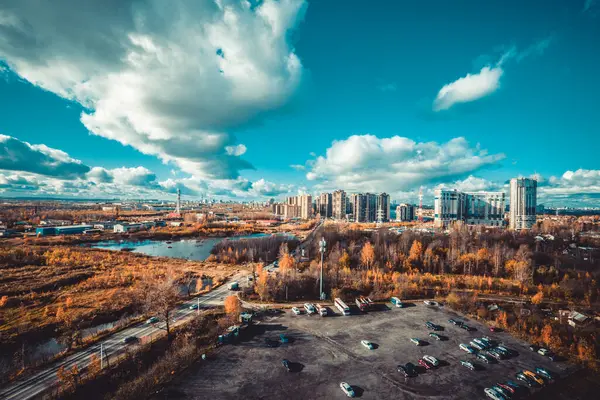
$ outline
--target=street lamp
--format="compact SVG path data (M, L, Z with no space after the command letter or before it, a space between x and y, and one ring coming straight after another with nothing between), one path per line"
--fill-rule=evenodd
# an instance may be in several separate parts
M321 300L325 300L325 294L323 290L323 266L324 254L326 247L326 242L324 238L322 238L319 242L319 249L321 253L321 261L320 282L320 296Z

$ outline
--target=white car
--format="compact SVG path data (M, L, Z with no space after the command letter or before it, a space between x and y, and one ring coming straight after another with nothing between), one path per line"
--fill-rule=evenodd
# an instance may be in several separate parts
M424 302L425 305L430 306L437 306L439 305L436 301L426 300Z
M545 348L541 348L538 350L538 354L542 355L543 356L548 356L550 354L550 350L549 350Z
M342 390L347 396L352 398L355 397L355 393L353 389L349 384L345 382L341 382L340 385L340 387Z
M439 360L434 357L429 355L426 355L422 357L424 360L430 363L434 366L436 367L439 366Z
M361 343L362 345L370 350L373 350L374 348L374 344L366 340L361 340Z
M294 307L293 306L292 311L295 315L300 315L301 313L300 309L296 307Z

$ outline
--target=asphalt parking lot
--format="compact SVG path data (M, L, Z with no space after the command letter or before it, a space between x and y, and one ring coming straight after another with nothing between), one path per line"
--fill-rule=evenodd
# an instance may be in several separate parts
M339 383L345 381L354 387L358 397L366 399L406 399L425 398L448 399L485 399L484 388L509 379L516 382L515 374L522 369L534 370L537 365L564 376L569 365L563 362L553 363L547 358L530 351L527 344L504 332L492 333L485 325L463 318L441 307L429 307L418 301L414 306L401 309L388 304L381 306L381 310L362 314L357 311L351 316L342 316L338 313L325 317L314 315L294 315L288 310L279 315L266 317L253 329L252 335L234 345L223 346L209 359L197 364L162 392L161 398L230 399L341 399L346 397L339 387ZM459 348L459 344L487 335L516 353L513 357L490 364L483 363ZM397 371L397 364L415 363L424 355L431 355L440 360L442 365L431 370L420 369L418 377L406 378ZM445 328L438 333L448 339L439 342L427 336L430 330L424 325L428 320ZM270 347L265 346L265 338L277 339L282 332L292 339L291 343ZM468 332L447 322L449 318L461 319L477 330ZM459 364L461 360L469 360L479 365L479 370L471 371ZM362 339L372 341L377 346L373 351L361 346ZM423 346L416 346L409 341L413 336L428 342ZM281 364L284 358L292 362L292 372L288 372ZM541 391L551 390L552 383Z

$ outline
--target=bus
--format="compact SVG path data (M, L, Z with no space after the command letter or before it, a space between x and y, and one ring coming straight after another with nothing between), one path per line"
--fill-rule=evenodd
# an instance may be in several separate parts
M304 307L308 315L312 314L316 312L315 307L310 303L306 303L305 302Z
M349 316L350 314L350 309L340 298L336 298L334 302L335 305L341 313L345 316Z
M316 309L317 307L317 312L318 312L320 316L324 317L327 316L328 313L327 308L320 304L317 304Z

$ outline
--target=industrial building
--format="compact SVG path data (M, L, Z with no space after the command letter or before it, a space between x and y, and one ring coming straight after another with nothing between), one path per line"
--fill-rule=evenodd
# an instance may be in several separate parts
M81 225L58 226L52 227L40 227L36 228L36 235L41 236L61 235L70 234L83 234L86 230L90 230L94 228L92 225L81 224Z

